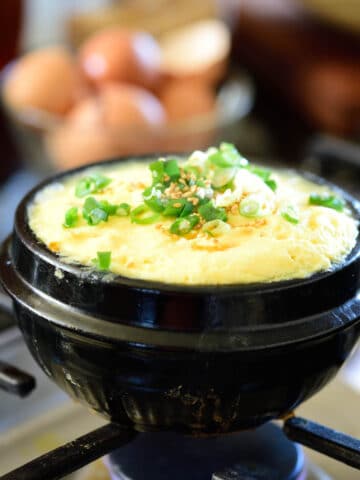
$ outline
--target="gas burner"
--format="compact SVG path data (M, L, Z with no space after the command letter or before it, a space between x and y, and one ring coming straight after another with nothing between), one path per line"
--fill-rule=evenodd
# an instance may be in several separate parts
M133 442L111 453L106 460L112 480L168 480L170 471L172 480L181 480L188 477L194 480L238 480L242 479L263 480L303 480L307 478L303 451L299 446L287 439L281 429L273 424L267 424L254 431L248 431L219 437L195 438L173 433L144 433L136 437Z

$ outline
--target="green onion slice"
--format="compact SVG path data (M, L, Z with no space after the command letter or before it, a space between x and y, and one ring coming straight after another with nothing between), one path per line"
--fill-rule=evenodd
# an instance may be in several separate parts
M129 216L131 208L129 204L125 203L122 203L118 206L117 206L115 214L118 216L122 217Z
M242 216L249 217L251 218L260 216L260 202L256 199L254 197L248 196L240 202L239 208L239 212Z
M111 253L110 251L100 252L101 251L97 252L97 258L93 259L92 258L92 262L98 269L103 270L109 270L111 262Z
M243 157L239 153L234 145L229 143L224 142L220 144L219 149L210 149L209 154L208 160L214 165L221 168L236 167L244 167L248 165L248 161Z
M85 201L83 207L82 213L84 218L89 225L93 226L98 225L102 221L107 221L109 216L108 208L104 202L99 202L93 197L88 197Z
M275 192L277 189L277 184L275 180L270 178L271 179L266 180L265 183L271 190Z
M164 210L164 206L163 201L161 197L161 191L154 187L149 187L144 190L143 194L144 202L147 206L156 212L161 212Z
M201 173L201 169L197 166L191 165L187 165L185 164L183 168L185 172L192 175L197 179L200 177Z
M178 199L175 199L171 200L170 199L166 206L164 211L162 212L164 216L173 216L177 217L181 215L183 211L185 206L189 203L186 199L182 198Z
M143 204L142 204L137 207L131 211L130 216L132 224L133 223L141 224L145 225L146 224L150 224L155 222L159 219L160 215L159 213L154 213L147 205Z
M249 165L247 169L252 173L257 176L259 177L265 182L270 179L270 177L272 173L269 169L256 166L253 165Z
M281 210L281 215L282 217L289 222L294 224L298 224L299 222L299 213L297 209L293 206L290 205Z
M309 198L309 204L321 206L333 209L342 212L345 206L345 203L343 199L334 195L325 193L326 194L322 194L312 193Z
M117 206L109 203L107 200L102 200L98 202L98 206L108 214L108 216L112 215L116 215L115 214L117 210Z
M228 184L232 181L236 173L237 169L233 167L228 167L230 168L216 168L211 182L213 187L215 188L219 188L223 187Z
M188 217L178 218L170 227L170 231L172 234L181 235L185 235L191 232L192 229L198 224L200 220L198 216L196 215L189 215Z
M65 214L65 220L63 224L64 227L66 228L70 228L74 227L78 223L79 217L78 212L78 208L76 207L72 207L66 211Z
M217 208L213 205L211 201L208 201L208 202L200 206L198 210L201 216L207 221L215 220L217 219L225 221L227 220L227 217L225 209L221 208Z
M179 179L180 175L180 168L176 159L169 159L164 162L164 170L165 174L169 176L171 181L175 182Z
M160 160L157 160L157 161L150 163L149 167L152 174L153 182L156 183L163 183L164 175L164 161Z
M194 206L191 202L187 201L186 201L182 210L180 214L180 217L185 217L191 214L194 210Z
M264 182L271 190L276 191L277 187L277 184L275 180L271 178L272 172L272 171L266 168L258 167L259 166L248 165L247 169L252 173L261 178Z
M230 231L231 229L230 225L222 220L216 219L217 220L212 220L208 222L203 225L202 230L209 234L209 235L213 237L217 237L222 235Z
M75 188L75 194L79 199L92 193L96 193L100 191L110 184L112 180L109 178L98 173L91 174L93 175L82 178L77 184Z

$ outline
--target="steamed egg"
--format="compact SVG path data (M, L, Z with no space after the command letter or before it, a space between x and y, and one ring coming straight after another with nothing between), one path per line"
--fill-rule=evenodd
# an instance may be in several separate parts
M158 81L160 76L160 66L161 58L160 49L154 38L149 34L145 32L131 31L121 28L112 27L101 31L89 38L82 46L79 53L79 59L81 67L85 75L95 84L100 85L106 82L112 81L126 82L148 87L154 87Z

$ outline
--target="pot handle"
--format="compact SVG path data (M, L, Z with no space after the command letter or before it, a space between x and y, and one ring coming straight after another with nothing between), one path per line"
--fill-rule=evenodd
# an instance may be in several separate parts
M283 430L285 434L289 439L308 447L360 470L360 440L303 418L297 417L291 417L285 421Z
M0 389L5 391L22 397L26 396L34 389L36 382L34 377L26 373L19 369L4 362L0 361Z

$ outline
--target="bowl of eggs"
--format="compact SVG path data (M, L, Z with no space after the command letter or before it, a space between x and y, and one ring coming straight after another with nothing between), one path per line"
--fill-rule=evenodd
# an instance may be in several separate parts
M193 23L164 35L158 40L145 31L135 31L117 27L109 27L92 35L74 52L62 46L49 46L26 54L5 68L2 77L2 102L17 136L17 142L27 160L45 170L62 170L112 157L158 152L178 152L204 148L223 138L233 142L237 122L250 111L254 96L251 82L243 73L235 72L229 74L228 63L230 48L230 32L224 23L215 18Z

